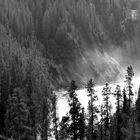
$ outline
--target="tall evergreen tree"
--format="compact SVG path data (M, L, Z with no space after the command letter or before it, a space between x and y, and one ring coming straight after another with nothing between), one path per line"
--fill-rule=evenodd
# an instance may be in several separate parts
M9 93L8 92L9 90L7 86L9 85L7 85L8 81L8 77L7 76L9 75L3 72L1 76L0 83L0 93L1 91L0 97L1 95L0 100L1 98L0 107L0 134L1 134L5 135L6 131L5 133L5 126L6 128L5 123L5 116L7 109L7 104Z
M111 93L111 88L110 88L108 83L106 83L105 86L102 91L102 94L104 98L103 97L104 105L104 122L105 120L104 124L105 136L105 140L111 139L110 138L110 134L109 130L110 126L110 117L111 105L109 100Z
M70 135L69 126L70 120L69 116L63 116L61 121L59 125L60 126L59 135L59 139L61 140L65 140L69 138L70 137L69 133Z
M85 119L85 113L84 108L82 108L82 112L80 114L80 118L79 123L80 129L79 130L80 140L84 140L85 136L85 126L86 128Z
M8 108L6 113L6 117L5 121L6 125L7 137L13 137L14 139L23 140L21 139L26 139L28 133L27 133L29 129L26 129L30 127L28 127L28 123L29 111L27 107L27 98L23 92L20 88L16 88L12 94L13 95L9 95L8 104ZM29 137L28 138L29 140Z
M91 137L95 139L95 131L94 128L95 130L94 124L95 126L95 120L97 119L97 115L96 114L98 111L97 107L95 105L95 101L97 101L97 95L95 93L95 88L94 90L95 84L92 79L90 79L87 85L87 91L90 93L88 95L90 98L88 109L89 113L88 111L89 115L88 113L89 117L89 121L88 124L90 135Z
M129 113L128 108L128 98L127 97L125 87L123 90L123 108L122 109L123 113L128 114Z
M100 118L101 116L99 128L100 132L100 140L103 140L103 124L104 118L103 105L101 105L100 110Z
M122 117L122 127L127 128L127 124L129 119L129 99L127 97L125 87L123 90L123 101L122 114L121 113Z
M77 87L75 83L75 81L71 81L71 84L69 90L69 102L70 110L69 112L71 120L70 128L70 132L72 133L70 133L72 140L75 140L79 139L80 133L79 135L80 127L79 123L80 117L80 113L81 109L79 100L78 99L75 90L76 92Z
M53 119L54 130L55 140L58 140L58 122L57 109L57 95L56 97L55 93L53 93L52 102L53 116L52 115Z
M30 133L34 138L36 140L36 107L34 103L33 96L33 86L32 82L31 73L32 72L31 69L31 64L29 67L29 71L27 73L27 85L25 86L27 86L26 90L26 94L28 99L27 101L27 105L29 109L29 119L28 117L29 124L32 129L31 128Z
M132 128L131 132L132 130L131 135L131 140L136 140L136 128L135 115L135 109L133 109L132 112Z
M97 122L98 116L97 118L97 113L99 113L99 111L97 107L97 105L96 107L94 103L92 106L90 100L88 103L88 116L87 114L88 118L87 116L88 123L87 121L88 125L87 126L88 133L87 134L89 139L95 139L96 140L97 138L97 132L96 134L97 127Z
M138 96L136 102L136 113L137 117L137 121L140 125L140 88L139 86L138 92Z
M115 108L117 108L116 112L119 113L120 113L121 105L122 97L121 90L119 84L118 86L117 84L116 89L114 93L114 95L116 98L117 103L116 101L117 107Z
M121 113L120 111L121 107L121 103L120 105L122 97L121 90L119 85L117 85L116 88L114 95L115 95L117 102L117 106L116 115L117 119L116 126L117 127L116 130L116 140L121 140Z
M126 82L125 80L126 84L126 87L129 99L129 116L131 112L131 105L133 94L134 96L132 89L133 86L132 81L134 74L132 66L129 66L127 69Z
M50 113L49 115L50 109L49 107L48 109L48 107L51 102L51 100L50 102L47 96L48 92L50 92L50 88L46 88L45 95L43 98L42 103L41 110L42 108L41 114L42 118L41 116L41 124L40 122L41 126L41 138L44 140L48 140L49 134L49 121Z

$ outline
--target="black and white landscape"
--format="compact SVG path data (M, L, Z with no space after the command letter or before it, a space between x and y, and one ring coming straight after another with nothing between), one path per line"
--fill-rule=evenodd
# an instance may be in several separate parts
M140 0L0 0L0 140L140 140L140 48Z

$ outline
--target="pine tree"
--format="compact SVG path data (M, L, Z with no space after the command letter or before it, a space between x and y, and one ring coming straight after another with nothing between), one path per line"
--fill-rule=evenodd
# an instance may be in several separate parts
M123 92L123 101L122 114L123 115L122 118L123 116L122 121L123 122L122 125L125 129L127 126L127 125L129 118L129 105L128 107L129 101L126 95L126 91L124 87Z
M100 128L100 140L103 140L103 123L104 119L103 116L104 118L103 105L101 105L100 110L100 118L101 116L99 128Z
M110 117L110 140L113 140L111 139L116 140L116 139L119 140L120 137L118 137L119 135L117 134L119 134L117 130L117 120L116 122L117 118L115 115L116 114L112 114Z
M97 118L97 113L99 113L99 111L97 107L97 105L96 107L94 103L92 106L90 100L88 103L88 116L87 120L88 118L88 123L87 127L88 131L88 137L91 139L97 139L97 132L96 134L97 126L97 120L98 116Z
M137 117L137 121L140 125L140 87L139 87L137 100L136 101L136 111L137 113L136 112Z
M67 115L68 116L63 116L61 121L59 125L60 126L59 135L59 139L61 140L65 140L69 138L70 136L69 126L70 120L69 116Z
M31 67L30 65L29 70L30 70L28 74L27 72L27 85L25 86L27 86L26 90L26 94L28 99L27 104L29 111L29 116L28 121L31 128L30 133L30 135L34 137L35 140L36 140L36 107L34 103L34 101L32 97L33 91L33 86L31 76Z
M52 103L53 115L53 122L54 128L55 140L58 140L58 122L57 111L57 107L56 109L57 105L57 95L56 97L55 93L53 93Z
M127 106L127 100L126 91L124 87L123 92L123 113L127 113L127 108L126 110Z
M122 96L120 87L121 86L117 85L116 88L114 95L116 97L117 103L116 102L117 106L116 108L117 108L116 112L119 114L120 113L121 105L122 104L120 104L122 100Z
M95 94L95 88L94 90L95 85L92 79L90 79L87 85L87 91L90 93L88 95L90 98L88 109L89 113L89 119L88 126L89 124L88 128L89 127L90 136L93 138L95 138L95 132L94 127L95 129L94 124L95 126L95 121L97 118L96 112L97 114L98 112L98 110L96 106L95 105L95 101L97 101L97 96Z
M135 115L135 110L133 108L132 113L132 128L131 132L132 130L131 134L132 132L131 136L131 140L136 140L136 128Z
M0 83L0 93L1 91L0 98L1 99L0 106L0 134L5 135L6 131L5 133L5 126L6 128L5 123L5 116L7 109L7 104L9 93L8 84L7 86L8 81L8 77L6 76L9 75L3 72L1 76Z
M15 139L21 140L27 138L28 131L27 127L28 129L28 123L29 111L27 107L27 98L24 94L22 90L20 88L16 88L12 94L13 95L9 95L8 104L8 108L6 113L6 117L5 121L7 133L7 137L13 137Z
M110 117L111 105L109 101L109 98L111 94L111 88L110 88L108 83L106 83L106 84L102 91L102 94L104 98L103 100L104 102L104 108L103 106L104 112L104 122L105 120L104 125L105 135L105 139L109 139L110 135L109 137L110 134L109 133L110 119Z
M80 101L79 103L75 90L76 92L77 87L75 83L75 81L72 81L70 86L69 93L69 99L70 97L69 102L70 110L69 112L71 120L70 129L71 134L71 138L74 140L77 140L78 139L80 135L79 132L80 127L79 123L80 117L80 110L81 112Z
M41 110L42 108L41 114L42 118L41 116L41 124L40 122L41 126L41 136L42 140L48 140L49 132L48 134L49 130L49 121L50 113L49 115L50 109L48 108L49 104L50 103L51 103L48 98L47 95L49 91L49 90L50 89L46 88L45 94L43 98L42 105Z
M123 113L128 114L129 113L128 108L128 98L127 97L125 87L123 90L123 108L122 109Z
M121 90L119 85L117 85L116 88L114 95L116 96L117 104L116 117L117 117L116 128L117 126L116 131L116 140L121 140L121 131L120 128L121 130L120 124L121 126L121 118L120 120L121 116L120 108L121 110L120 104L122 97Z
M132 85L133 87L132 81L134 74L132 66L129 66L127 69L126 82L125 80L126 84L126 87L129 99L129 116L131 112L131 105L133 94L132 89Z
M85 134L85 126L86 128L85 119L85 113L84 108L82 108L82 112L80 114L79 124L80 128L79 130L80 140L84 140Z

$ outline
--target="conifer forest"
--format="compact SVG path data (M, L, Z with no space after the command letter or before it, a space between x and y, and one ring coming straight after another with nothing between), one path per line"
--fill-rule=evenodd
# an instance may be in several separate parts
M140 140L140 0L0 0L0 140Z

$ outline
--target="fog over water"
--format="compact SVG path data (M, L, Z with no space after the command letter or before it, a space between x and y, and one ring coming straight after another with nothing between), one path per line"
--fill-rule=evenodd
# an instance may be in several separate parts
M68 98L67 91L62 90L57 92L58 98L58 107L57 105L58 113L57 111L59 119L59 120L69 112ZM85 108L85 113L87 110L87 108L89 99L87 90L85 88L81 88L83 89L80 89L76 91L77 95L78 98L81 104L81 106ZM135 75L132 82L133 83L133 87L134 99L133 97L134 103L137 96L137 92L140 85L140 75L136 74ZM105 85L96 85L95 88L96 94L98 97L98 99L95 104L96 104L99 108L102 103L103 103L102 90L104 86ZM125 86L125 79L121 79L123 80L113 83L109 83L109 87L111 87L111 93L113 93L115 91L116 85L120 85L122 91ZM110 100L112 107L112 113L114 113L116 106L115 108L115 103L116 101L113 95L110 95Z

